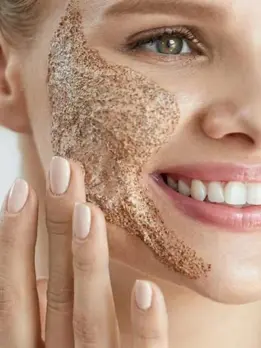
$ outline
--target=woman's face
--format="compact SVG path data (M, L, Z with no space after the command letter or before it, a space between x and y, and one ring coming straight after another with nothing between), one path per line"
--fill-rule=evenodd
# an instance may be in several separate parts
M98 50L103 59L117 65L126 66L143 75L174 96L181 114L173 136L160 150L153 155L143 168L149 189L149 194L161 214L164 224L212 267L206 278L192 279L165 268L144 244L120 229L110 225L109 232L111 247L111 257L150 274L188 287L206 296L221 302L246 302L261 298L261 210L259 206L241 207L247 203L261 204L261 187L256 183L261 182L261 120L259 116L261 81L261 6L254 0L184 0L180 1L172 0L80 0L80 8L84 26L84 34L89 46ZM46 15L36 36L36 40L28 51L18 51L26 100L37 147L44 167L47 172L52 153L50 133L52 121L47 86L48 56L51 41L67 6L67 0L47 1L45 5ZM151 180L150 174L164 174L163 179ZM166 185L166 175L174 180L171 188ZM202 202L207 196L212 203Z

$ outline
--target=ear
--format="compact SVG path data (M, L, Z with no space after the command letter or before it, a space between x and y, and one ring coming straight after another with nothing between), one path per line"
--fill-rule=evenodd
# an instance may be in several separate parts
M21 81L21 64L18 58L17 52L5 42L3 38L0 37L0 125L19 133L31 133L31 129L26 107L25 97Z

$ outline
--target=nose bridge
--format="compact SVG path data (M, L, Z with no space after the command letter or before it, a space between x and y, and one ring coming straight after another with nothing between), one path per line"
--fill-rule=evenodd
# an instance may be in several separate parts
M248 29L238 34L237 38L227 46L222 59L219 63L215 64L215 71L211 70L213 81L207 88L206 92L209 97L209 107L208 111L202 119L202 128L208 137L220 140L220 143L235 145L236 144L253 144L252 149L261 150L261 24L260 19L255 14L251 23L246 22L244 27ZM243 15L234 24L237 29L239 29L239 24L244 24L242 18L250 20ZM261 2L260 4L259 13L261 12Z
M231 71L228 75L232 79L231 83L233 86L233 97L234 101L239 108L248 108L255 109L256 107L260 109L261 100L260 96L261 92L261 26L259 31L252 22L249 30L242 37L240 43L239 41L238 57L237 61L233 65Z
M261 109L261 65L256 64L256 58L252 59L246 59L246 57L242 57L237 64L231 65L231 69L222 69L216 76L213 94L214 98L211 102L209 110L203 119L202 127L204 131L210 138L219 139L228 139L230 135L237 135L232 139L237 139L242 144L243 139L255 144L255 148L261 149L261 119L260 115Z
M232 103L235 107L238 120L257 132L257 131L261 133L261 44L258 51L252 52L247 58L239 60L230 71L225 71L225 88L222 89L223 98Z
M256 57L253 57L252 64L245 68L245 71L242 72L242 81L239 85L240 92L239 93L236 100L239 113L241 114L243 121L249 127L256 133L261 133L261 119L260 115L261 109L261 65L256 63ZM261 59L261 54L259 56Z

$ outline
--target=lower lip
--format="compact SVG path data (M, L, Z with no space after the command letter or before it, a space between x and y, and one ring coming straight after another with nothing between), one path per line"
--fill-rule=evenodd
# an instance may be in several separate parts
M247 207L242 209L205 202L198 201L180 194L168 187L161 178L154 177L152 182L156 183L174 204L177 209L184 214L190 217L206 224L210 224L227 230L239 232L255 231L261 228L261 207Z

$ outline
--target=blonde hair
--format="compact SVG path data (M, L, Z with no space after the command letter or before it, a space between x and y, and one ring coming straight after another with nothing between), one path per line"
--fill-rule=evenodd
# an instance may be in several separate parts
M40 12L40 4L41 0L0 0L0 30L6 39L13 44L19 45L23 45L27 43L32 38L35 31L36 23L38 20Z

